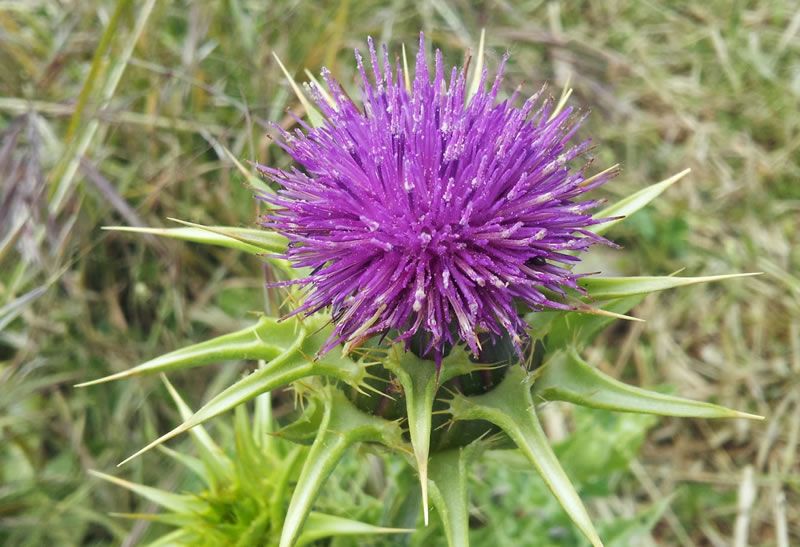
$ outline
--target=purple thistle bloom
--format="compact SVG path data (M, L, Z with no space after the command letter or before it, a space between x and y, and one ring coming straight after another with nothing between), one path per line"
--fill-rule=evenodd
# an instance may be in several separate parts
M283 187L276 195L259 197L274 206L262 224L285 235L291 242L282 258L312 270L308 277L291 282L308 288L304 303L291 314L310 314L331 306L335 330L321 354L343 341L352 346L370 336L395 330L406 343L419 332L439 363L447 345L463 340L476 355L480 349L479 332L484 331L496 338L507 332L520 355L526 325L515 309L520 302L535 310L570 308L546 295L564 293L564 287L580 290L570 266L579 260L571 251L585 251L593 242L607 242L584 228L598 222L587 213L597 201L576 201L584 192L607 181L607 175L585 183L583 169L573 170L567 164L587 150L589 140L570 147L568 143L582 121L568 107L554 116L552 99L540 101L542 90L516 108L517 93L497 103L505 57L489 93L485 92L487 70L482 75L479 91L468 99L465 68L453 68L448 81L444 73L441 54L437 49L434 81L430 80L422 35L411 92L405 88L399 62L393 74L385 46L381 68L372 41L368 40L375 83L368 78L358 51L356 58L362 79L360 111L326 70L322 70L333 100L329 102L317 88L311 91L326 120L322 127L312 128L298 119L302 129L281 133L280 145L301 167L289 171L259 166L260 170Z

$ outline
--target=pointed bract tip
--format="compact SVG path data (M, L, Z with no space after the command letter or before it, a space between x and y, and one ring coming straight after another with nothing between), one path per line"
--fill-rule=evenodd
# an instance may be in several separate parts
M129 371L125 371L90 381L79 383L72 386L78 388L87 387L95 385L129 377L134 376Z

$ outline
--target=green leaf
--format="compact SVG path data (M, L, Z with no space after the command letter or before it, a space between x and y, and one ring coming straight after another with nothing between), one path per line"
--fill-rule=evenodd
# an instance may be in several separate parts
M380 527L346 518L315 512L310 512L296 544L298 546L306 545L320 539L335 536L369 535L382 534L397 534L414 532L414 529L407 529Z
M735 418L764 419L762 417L729 409L709 403L691 400L646 390L625 384L605 374L583 361L574 349L555 353L541 369L533 390L536 397L545 400L561 400L588 407L622 411L672 416L706 418Z
M146 373L162 372L184 368L200 366L226 361L246 359L272 361L287 352L298 347L305 335L302 325L298 320L281 322L277 319L262 315L256 325L203 342L182 348L153 359L131 369L99 379L79 384L75 387L84 387Z
M285 439L293 443L307 445L312 444L317 435L319 429L325 414L325 405L316 398L309 398L304 404L301 415L290 423L283 427L275 434L277 438Z
M469 518L467 500L467 476L469 463L473 460L478 450L478 441L464 447L436 453L430 460L429 481L431 498L443 523L449 547L467 547L469 543Z
M588 227L587 230L596 234L601 235L620 222L626 217L630 216L651 202L673 184L689 173L690 169L685 170L662 181L647 187L629 196L593 215L597 219L616 217L622 217L599 224Z
M326 400L325 412L317 436L307 456L289 505L281 534L280 547L290 547L294 545L314 500L319 493L325 481L341 459L347 449L356 442L363 441L379 442L387 446L398 448L403 446L402 435L399 425L364 413L356 408L341 392L333 388L325 388L318 394Z
M98 116L86 116L85 107L91 99L93 108L105 109L113 98L137 43L144 30L155 5L155 0L140 1L141 8L130 33L123 36L118 27L121 17L136 3L129 0L119 0L93 56L92 63L85 83L78 98L78 105L74 110L67 132L67 147L51 172L49 181L50 197L49 211L53 217L62 211L75 181L80 162L85 156L102 124ZM99 90L99 96L93 93L96 80L107 70L107 76ZM109 47L115 38L121 40L121 48L109 56ZM87 122L81 124L84 117L88 118Z
M93 470L88 470L91 475L123 487L173 512L189 514L196 513L200 513L208 510L208 504L194 496L180 495L168 492L158 489L138 484Z
M626 547L645 544L643 538L648 537L655 526L661 519L672 500L672 497L666 497L630 519L617 519L610 523L605 524L602 528L604 535L607 539L607 547Z
M633 460L637 457L648 430L659 421L655 415L632 413L623 413L577 406L572 413L573 431L565 440L554 445L554 450L560 462L574 482L583 486L582 491L585 495L613 496L613 488L608 479L614 472L627 470Z
M744 273L697 277L650 276L634 277L586 277L579 279L578 284L582 286L593 299L602 300L625 297L635 295L643 294L700 283L725 280L758 275L760 273Z
M483 420L493 423L502 429L517 445L542 477L548 487L572 520L594 547L601 546L602 543L581 500L550 446L537 417L531 394L531 385L534 375L529 375L519 366L510 366L505 378L495 389L483 395L468 397L457 395L450 401L450 412L456 420Z

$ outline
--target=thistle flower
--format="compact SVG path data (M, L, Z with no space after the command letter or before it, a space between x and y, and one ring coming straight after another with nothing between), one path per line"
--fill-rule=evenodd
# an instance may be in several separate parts
M570 169L570 162L585 153L590 141L568 144L583 119L568 108L558 112L541 90L517 107L518 91L506 100L498 101L505 56L489 92L484 91L488 73L484 70L474 95L467 90L466 67L453 68L446 79L441 53L436 50L434 78L430 80L422 33L412 85L398 63L393 73L385 46L381 66L371 39L369 46L374 81L370 81L358 50L355 55L361 77L361 109L343 93L337 81L323 69L329 93L314 87L312 93L326 120L316 129L297 119L302 129L282 133L279 143L299 166L287 171L258 165L260 171L284 187L275 195L259 196L274 206L262 224L285 235L291 243L281 257L312 272L307 276L291 282L307 287L306 299L293 313L310 315L330 306L336 327L321 354L343 341L346 349L373 335L393 330L408 344L412 335L422 334L424 353L432 352L439 364L447 344L464 341L476 355L482 346L477 333L486 331L496 338L507 332L519 354L526 326L515 309L520 302L535 310L568 307L554 298L568 288L580 290L570 266L580 259L575 254L604 239L585 229L599 222L588 213L598 202L580 199L585 192L607 181L608 175L586 181L583 169Z
M427 524L428 494L442 521L448 546L470 545L467 466L498 439L515 443L593 547L603 545L577 492L549 444L539 419L537 403L558 400L592 408L699 418L762 418L715 405L648 391L619 382L582 359L580 353L604 325L630 311L646 294L671 288L750 275L580 278L570 268L589 244L606 241L599 235L646 205L686 174L687 170L638 191L590 217L595 201L581 199L584 192L606 181L615 168L589 178L569 164L587 151L589 141L568 145L582 118L535 95L516 108L517 94L498 103L502 66L489 92L484 92L488 73L480 70L467 91L466 69L453 69L446 81L439 52L431 82L421 36L413 87L399 66L392 72L385 48L381 67L371 41L369 49L374 79L371 83L357 53L363 110L346 97L335 80L324 72L331 95L312 87L322 118L284 69L314 127L302 122L295 133L282 132L281 145L299 165L289 171L257 166L284 189L259 197L273 205L263 224L281 233L234 227L193 225L172 229L138 228L132 230L227 247L266 257L287 274L285 259L311 273L296 281L308 291L291 322L264 315L253 326L165 354L130 369L82 385L236 359L261 360L259 368L212 397L194 414L182 411L184 421L127 460L260 395L289 386L308 403L303 414L280 430L281 439L305 444L313 437L284 515L281 511L283 494L271 497L270 523L280 530L280 547L302 543L304 530L318 528L312 513L315 497L348 449L359 443L378 444L405 458L412 452L420 482L423 518ZM532 309L555 308L555 313L535 315L537 335L549 338L535 374L507 363L502 380L477 393L458 388L437 399L439 380L462 379L491 367L467 360L461 348L444 357L448 345L462 340L476 353L486 336L508 335L520 353L526 326L517 311L523 304ZM345 354L362 339L381 332L407 342L420 339L437 360L437 367L420 366L420 355L393 351L365 359ZM377 378L368 370L379 363L400 389L396 401L405 405L405 420L387 419L362 397ZM557 298L569 289L585 292L574 308L586 311L590 300L603 321L590 314L575 314ZM344 340L343 351L325 353ZM256 413L264 424L268 407ZM325 309L332 308L333 326Z

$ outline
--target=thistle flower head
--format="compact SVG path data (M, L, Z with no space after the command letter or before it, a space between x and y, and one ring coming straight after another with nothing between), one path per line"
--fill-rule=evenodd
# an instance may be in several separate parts
M468 93L465 66L445 73L441 54L437 49L432 81L421 37L411 89L402 84L406 76L398 63L393 72L386 47L381 62L370 39L371 81L357 50L356 58L361 76L360 106L350 99L327 71L322 71L329 91L311 88L326 121L316 129L302 122L295 132L281 131L280 144L297 163L290 171L260 166L260 170L283 187L276 195L260 196L273 206L263 225L283 234L291 241L283 257L312 273L294 282L307 288L305 300L293 313L309 314L331 307L335 329L323 352L342 342L355 344L369 336L394 330L401 341L422 334L426 350L440 360L446 346L462 340L476 353L480 350L479 332L498 337L507 332L519 352L526 326L516 310L519 303L536 310L567 307L552 297L568 288L579 289L570 266L579 260L575 255L601 239L585 229L596 222L588 212L597 202L580 198L586 191L606 181L608 176L586 181L583 169L571 169L570 162L585 153L590 141L569 144L582 119L570 107L556 113L551 99L542 99L542 90L517 107L518 91L503 101L499 96L505 57L489 91L485 91L488 72L484 70L476 93Z

